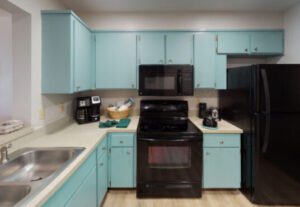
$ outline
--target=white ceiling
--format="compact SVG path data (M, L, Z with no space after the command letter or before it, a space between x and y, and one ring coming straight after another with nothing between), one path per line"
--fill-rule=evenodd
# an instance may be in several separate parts
M76 11L87 12L163 12L186 11L283 11L287 9L297 2L300 2L300 0L61 0L68 8Z

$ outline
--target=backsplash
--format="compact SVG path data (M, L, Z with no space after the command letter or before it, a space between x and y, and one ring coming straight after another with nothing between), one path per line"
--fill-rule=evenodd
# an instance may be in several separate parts
M218 95L217 90L206 90L200 89L202 90L195 90L194 95L195 96L190 96L178 97L180 96L172 97L146 97L148 96L143 97L139 96L137 90L100 90L82 93L77 94L78 97L83 96L97 95L101 97L102 101L101 110L102 115L105 111L105 108L110 104L114 104L120 101L124 101L130 97L133 97L135 100L135 104L133 114L139 114L140 105L140 101L142 100L149 99L166 99L183 100L187 100L189 104L190 115L196 115L198 111L198 106L199 102L206 102L208 107L215 106L217 106L218 103L217 98Z

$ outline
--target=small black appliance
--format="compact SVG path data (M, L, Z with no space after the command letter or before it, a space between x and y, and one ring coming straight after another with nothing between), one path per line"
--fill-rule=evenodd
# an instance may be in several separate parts
M86 123L95 122L100 120L100 110L101 100L99 96L92 96L90 97L80 97L76 99L75 119L76 120L78 124L82 124Z
M205 103L199 103L199 115L198 113L199 118L204 118L206 113L207 108L207 104Z
M208 108L210 109L206 110L204 119L203 120L203 126L213 128L217 128L218 126L218 122L216 122L220 120L218 110L217 108Z

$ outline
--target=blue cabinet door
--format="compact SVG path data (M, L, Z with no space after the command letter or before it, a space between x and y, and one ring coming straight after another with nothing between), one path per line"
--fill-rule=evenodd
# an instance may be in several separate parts
M284 48L284 41L283 32L279 31L278 32L272 31L268 31L270 32L255 32L251 33L251 53L254 54L268 55L268 54L272 55L272 54L276 55L277 54L283 54Z
M73 61L71 52L73 47L73 43L72 38L73 34L72 27L72 23L73 19L71 15L63 14L53 14L43 13L42 16L42 93L47 94L69 94L73 93L73 78L72 61Z
M96 152L93 152L89 157L71 177L52 195L43 205L43 207L53 207L53 206L57 207L61 207L65 206L67 202L77 190L88 176L89 172L94 168L97 162L96 161ZM96 194L95 196L95 201L96 199Z
M133 188L134 186L134 152L132 147L114 147L112 148L111 149L110 170L110 187L115 188Z
M143 33L138 36L138 59L139 59L138 63L141 64L164 64L165 62L165 37L164 33L160 33L151 32L147 33Z
M220 55L220 54L216 56L215 63L216 64L215 69L215 89L226 89L227 87L227 56L225 55Z
M195 88L214 88L215 86L215 79L216 57L216 46L215 35L216 34L212 33L202 32L204 33L199 33L195 35L195 41L194 45L195 55L194 65L195 75Z
M193 33L185 32L176 32L172 33L167 33L166 36L166 64L193 64L193 43L194 45L193 38Z
M99 160L97 166L98 173L97 171L98 177L97 176L98 181L98 206L102 203L107 191L108 185L108 178L107 159L107 155L105 154L103 154Z
M97 207L97 185L96 178L97 174L96 171L96 167L94 167L89 174L85 180L82 184L73 195L70 200L69 200L65 206L68 207Z
M92 62L93 58L92 49L93 40L92 39L92 35L88 28L80 22L76 20L73 20L73 25L74 33L73 31L74 39L74 66L73 64L74 70L74 91L78 92L79 91L83 91L91 89L93 81L92 80L92 72L93 66Z
M136 42L136 35L133 33L129 33L121 32L123 33L111 32L96 33L96 88L101 89L125 89L136 88L137 59Z
M218 33L218 53L221 54L233 54L231 55L238 54L250 54L250 34L246 32L222 32Z
M240 148L223 148L204 148L203 169L203 188L240 188L241 184L241 167Z

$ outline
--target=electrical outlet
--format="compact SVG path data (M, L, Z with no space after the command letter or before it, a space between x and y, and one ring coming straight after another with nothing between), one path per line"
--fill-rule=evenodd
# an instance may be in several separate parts
M39 118L40 120L44 120L45 118L45 110L44 109L40 109L39 112Z
M64 112L65 110L64 103L61 103L60 106L60 112Z

